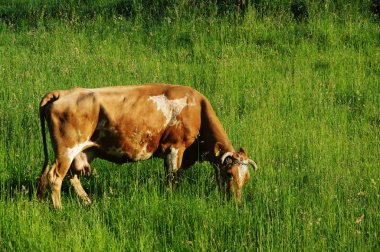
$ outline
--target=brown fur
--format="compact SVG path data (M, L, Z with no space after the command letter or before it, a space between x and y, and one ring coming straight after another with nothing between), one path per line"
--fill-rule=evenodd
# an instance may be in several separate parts
M190 87L162 84L146 84L133 86L108 87L95 89L82 89L78 88L70 90L49 92L42 99L40 103L40 111L41 125L44 144L45 161L41 174L38 190L38 196L42 198L48 181L52 189L52 199L55 207L61 207L60 192L61 183L71 166L75 176L71 181L76 190L86 203L90 202L76 175L89 174L91 161L97 157L115 162L137 161L148 158L150 153L154 156L165 158L166 169L170 174L170 161L177 169L186 168L198 161L211 161L223 177L227 173L225 166L220 163L220 155L227 152L236 153L213 109L206 97ZM171 101L187 97L186 104L174 119L176 123L165 125L167 119L154 102L150 101L150 97L162 95ZM44 121L46 119L48 125L55 155L55 161L49 173ZM74 157L70 157L70 151L80 146L79 153ZM175 162L169 158L172 151L176 158ZM245 151L235 154L247 158ZM171 175L167 183L171 185ZM218 153L214 152L217 146Z

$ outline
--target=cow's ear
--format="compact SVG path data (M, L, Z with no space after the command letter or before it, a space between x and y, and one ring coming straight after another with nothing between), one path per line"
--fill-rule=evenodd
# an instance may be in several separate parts
M224 154L222 152L223 148L223 144L219 142L216 142L214 146L214 156L216 157L218 157Z
M241 147L239 151L241 153L245 154L246 155L247 154L245 149L242 147Z

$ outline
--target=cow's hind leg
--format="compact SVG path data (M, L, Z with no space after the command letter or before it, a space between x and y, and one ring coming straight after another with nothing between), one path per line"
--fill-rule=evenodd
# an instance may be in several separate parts
M89 143L77 145L72 148L61 149L57 151L58 155L54 164L49 172L48 178L52 191L52 198L53 204L55 208L61 208L61 187L63 179L67 173L69 169L74 158L84 150L82 149L93 147L95 144L91 142L87 142ZM85 199L85 203L90 201L87 195L81 185L78 178L77 179L73 178L75 179L71 182L77 192L78 192L82 199ZM86 157L86 163L91 161L93 157L88 155ZM88 199L86 199L81 197L85 195L86 195Z
M74 159L71 165L71 171L75 174L71 177L70 182L73 187L74 187L75 191L81 199L85 205L90 205L91 201L89 197L82 186L79 179L79 175L90 175L91 168L90 163L94 158L94 153L89 149L87 149L87 150L78 154Z
M70 166L71 162L69 158L58 158L60 159L56 159L52 167L49 172L48 177L49 182L52 192L51 196L54 208L62 208L61 199L61 188L63 179L65 176Z
M179 148L171 147L165 157L165 166L166 176L167 188L170 192L173 188L173 183L178 184L180 175L180 170L182 162L183 155L185 148L181 147Z
M74 175L70 180L71 185L74 187L75 191L81 199L86 206L90 205L91 203L91 201L89 197L83 188L81 184L77 174L74 174Z

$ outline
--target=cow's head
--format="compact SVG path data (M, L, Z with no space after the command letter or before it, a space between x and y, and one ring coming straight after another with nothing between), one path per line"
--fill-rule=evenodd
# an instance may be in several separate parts
M223 147L220 143L216 143L214 148L214 152L217 163L217 167L218 165L222 184L221 183L222 189L226 189L227 196L233 193L236 199L239 203L241 201L242 189L243 185L247 182L250 176L248 165L252 165L255 172L257 169L256 163L252 160L248 158L247 154L244 148L240 148L238 152L223 151Z

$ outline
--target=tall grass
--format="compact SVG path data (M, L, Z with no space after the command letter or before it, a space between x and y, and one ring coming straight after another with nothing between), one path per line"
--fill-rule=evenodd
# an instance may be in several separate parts
M0 178L0 250L195 250L284 250L354 250L375 251L380 249L379 209L380 205L380 161L378 157L380 150L380 29L375 18L367 12L368 2L353 2L325 1L322 5L317 1L306 1L309 13L307 20L296 21L286 3L273 1L251 2L244 15L234 12L221 14L218 2L210 4L200 1L180 2L162 1L145 12L143 8L149 1L96 1L90 8L86 1L47 1L16 1L0 5ZM92 162L97 174L81 180L94 202L90 208L83 207L66 180L63 187L63 211L53 211L48 201L40 203L36 200L34 183L40 172L43 156L38 116L38 101L47 90L133 84L146 82L163 82L190 85L208 97L235 147L244 146L260 168L244 189L244 203L240 206L221 200L218 194L210 165L201 163L184 172L180 188L172 194L167 193L164 186L163 161L158 159L133 164L117 165L100 160ZM128 2L132 6L130 14L118 13L115 5Z

